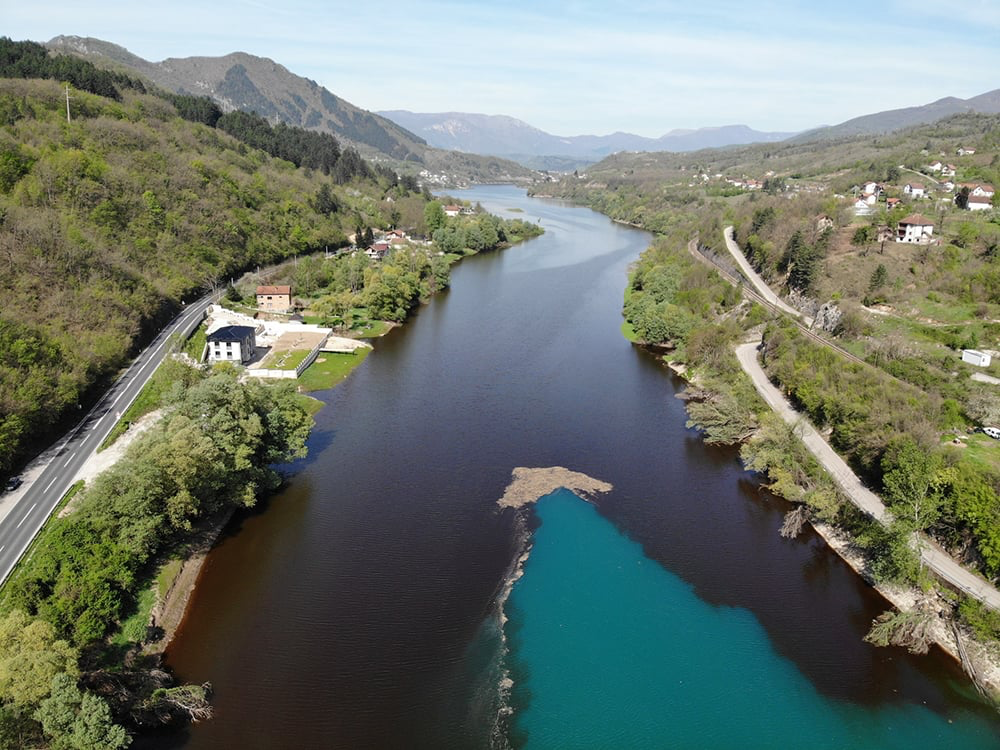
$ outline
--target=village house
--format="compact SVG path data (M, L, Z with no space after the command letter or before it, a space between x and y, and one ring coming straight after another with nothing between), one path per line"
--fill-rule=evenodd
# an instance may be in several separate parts
M966 205L967 209L972 211L983 210L988 210L992 209L992 198L980 195L972 195L970 194Z
M970 196L991 198L994 196L995 190L993 186L988 184L976 184L970 188Z
M907 243L927 244L931 241L934 227L931 220L919 214L912 214L899 221L897 231L896 242Z
M458 205L445 205L443 209L447 217L454 217L459 215L462 211L462 207Z
M867 216L873 213L872 205L863 197L859 197L854 202L852 207L856 216Z
M931 171L938 172L942 171L944 165L941 161L937 160L926 166L927 170Z
M941 175L944 177L954 177L956 174L956 167L951 164L945 164L941 170Z
M892 210L901 203L901 198L891 197L886 199L886 206L887 210Z
M911 198L924 198L926 194L925 184L915 182L913 183L908 183L903 187L903 194Z
M881 197L884 192L884 187L878 183L873 181L868 181L861 186L861 192L865 195L871 195L876 198Z
M941 189L948 192L955 190L955 183L950 179L944 179L940 184Z
M249 326L229 325L217 329L207 335L206 358L208 362L219 362L226 361L244 364L252 358L256 350L255 343L255 329Z
M285 285L271 286L257 286L256 293L257 307L260 312L274 312L283 313L288 311L292 307L290 286Z
M959 156L974 155L977 151L973 148L963 147L959 147L956 152Z
M365 250L366 255L373 260L383 260L390 250L390 244L387 242L381 241L375 243L370 247Z

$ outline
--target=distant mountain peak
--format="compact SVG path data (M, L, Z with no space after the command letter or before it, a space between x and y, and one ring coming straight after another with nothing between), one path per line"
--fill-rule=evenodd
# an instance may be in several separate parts
M618 151L685 151L753 142L782 140L792 133L765 133L756 131L745 125L731 125L707 128L674 130L658 138L649 138L621 131L602 136L592 135L564 136L552 135L518 119L505 115L450 112L434 113L416 113L404 110L391 110L378 113L422 137L434 146L480 154L508 157L536 167L539 158L555 157L561 162L586 164Z

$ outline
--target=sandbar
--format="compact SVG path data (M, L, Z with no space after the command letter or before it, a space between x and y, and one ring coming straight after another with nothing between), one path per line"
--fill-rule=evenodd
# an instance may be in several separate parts
M561 467L533 468L527 467L515 467L512 473L512 480L505 490L504 494L497 502L500 507L519 508L536 501L540 498L562 488L566 489L588 500L592 499L596 493L606 493L613 489L612 485L584 474Z

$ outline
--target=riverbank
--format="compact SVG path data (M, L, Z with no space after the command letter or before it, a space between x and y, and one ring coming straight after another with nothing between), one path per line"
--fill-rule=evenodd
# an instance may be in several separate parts
M897 586L880 583L873 579L868 571L868 560L847 532L835 526L812 519L809 524L834 552L850 567L900 612L918 612L928 617L927 634L933 642L967 670L966 661L971 661L975 674L969 675L986 694L985 696L1000 707L1000 651L995 645L981 643L966 629L960 630L954 626L953 605L935 592L926 592L916 587ZM963 649L967 655L963 659Z

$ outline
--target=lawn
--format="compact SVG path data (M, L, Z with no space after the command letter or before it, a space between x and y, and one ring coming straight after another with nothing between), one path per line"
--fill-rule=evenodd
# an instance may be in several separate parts
M957 454L963 461L968 461L995 470L1000 470L1000 442L981 432L977 432L973 434L962 434L964 448L954 446L950 449ZM953 434L945 434L945 444L950 446Z
M269 354L261 364L264 368L280 370L295 370L309 354L311 350L303 349Z
M299 376L298 383L303 391L312 391L332 388L344 379L352 370L363 362L365 358L372 350L367 348L361 348L350 354L342 353L323 353Z

